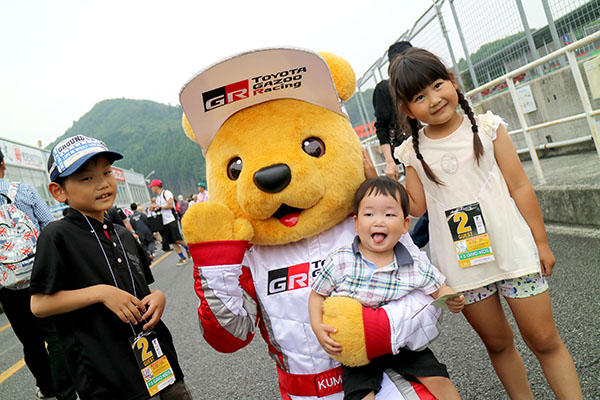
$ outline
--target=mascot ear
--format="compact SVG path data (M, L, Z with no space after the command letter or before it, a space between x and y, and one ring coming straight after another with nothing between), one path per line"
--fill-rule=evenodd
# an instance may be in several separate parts
M182 117L182 126L187 137L193 141L197 141L194 133L188 120L186 116L183 112Z
M356 87L356 80L354 71L348 62L341 57L329 52L319 52L318 54L325 60L330 70L338 95L342 101L346 101L352 97Z

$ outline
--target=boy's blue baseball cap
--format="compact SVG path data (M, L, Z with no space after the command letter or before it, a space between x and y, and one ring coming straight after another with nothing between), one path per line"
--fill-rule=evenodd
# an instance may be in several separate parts
M77 135L65 139L55 145L50 154L48 161L48 171L51 181L55 181L58 178L62 178L67 177L75 172L80 168L91 158L97 155L101 154L112 162L123 158L122 154L116 152L110 151L102 141L82 135Z

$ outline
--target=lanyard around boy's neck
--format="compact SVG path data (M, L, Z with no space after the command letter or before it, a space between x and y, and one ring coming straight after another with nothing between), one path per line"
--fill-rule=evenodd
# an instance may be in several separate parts
M94 235L101 250L116 287L119 288L116 278L107 256L105 251L97 234L97 233L89 220L87 216L82 214L90 227L91 231ZM128 258L121 240L115 229L114 233L118 240L125 259L128 270L130 277L133 290L133 295L137 298L136 290L131 268L129 263ZM136 334L135 330L129 320L128 323L135 337Z

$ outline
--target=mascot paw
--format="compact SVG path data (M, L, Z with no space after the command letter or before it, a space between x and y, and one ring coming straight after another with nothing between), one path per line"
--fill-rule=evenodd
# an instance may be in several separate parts
M368 364L369 360L367 356L363 323L363 307L358 301L347 297L328 297L323 304L323 323L336 328L337 332L330 335L330 337L342 345L342 353L338 355L330 355L335 359L344 365L354 367Z
M182 220L182 229L185 240L189 243L197 243L214 241L233 240L241 240L250 241L254 234L252 226L248 220L240 218L236 219L232 211L222 204L214 202L202 202L194 205L187 210Z

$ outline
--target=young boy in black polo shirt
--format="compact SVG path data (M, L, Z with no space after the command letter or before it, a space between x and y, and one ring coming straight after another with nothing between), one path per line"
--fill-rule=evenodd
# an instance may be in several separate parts
M31 307L34 314L39 317L55 316L59 337L67 355L79 396L82 400L93 399L125 399L130 400L161 399L192 399L185 385L170 332L160 319L165 305L165 296L160 290L149 290L148 284L153 282L146 254L127 229L104 220L104 212L113 205L117 191L115 178L112 174L112 162L122 158L121 154L109 151L102 141L79 135L64 140L53 148L48 164L51 181L49 191L55 199L70 206L63 219L49 224L40 234L30 287L32 294Z

